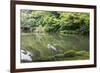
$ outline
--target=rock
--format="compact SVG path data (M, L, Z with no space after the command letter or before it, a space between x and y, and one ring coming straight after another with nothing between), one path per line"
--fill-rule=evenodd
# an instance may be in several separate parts
M21 61L26 62L32 62L32 58L33 54L30 52L26 50L22 49L21 52Z

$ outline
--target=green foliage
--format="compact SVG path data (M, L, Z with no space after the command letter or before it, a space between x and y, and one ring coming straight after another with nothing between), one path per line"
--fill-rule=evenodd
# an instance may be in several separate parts
M67 50L64 54L64 57L75 57L76 55L76 51L72 50L68 51Z
M63 54L57 54L53 56L49 56L41 57L33 59L33 62L43 62L52 61L56 61L69 60L80 60L81 59L82 60L89 59L89 53L85 51L80 51L71 50L67 51Z
M68 33L73 33L75 32L71 32L74 31L76 32L74 33L84 34L88 34L89 32L89 13L73 12L68 12L52 11L45 11L29 10L21 10L21 27L28 27L30 28L30 32L36 32L35 30L41 25L43 31L41 32L49 32L47 33L51 32Z
M41 57L33 59L33 62L43 62L50 61L54 61L54 57L52 56L48 57Z
M64 54L59 54L55 55L55 58L60 58L64 56Z
M85 51L80 51L76 53L78 57L79 56L84 56L89 57L89 53Z
M76 44L76 41L79 41L78 45L81 43L80 40L85 41L86 40L81 39L81 38L82 37L77 37L73 36L74 38L74 39L67 35L68 34L81 34L88 35L89 33L90 15L89 13L77 12L72 12L56 11L47 11L31 10L26 10L22 9L20 12L21 30L22 34L26 35L28 37L23 36L21 46L26 48L27 49L31 51L35 54L35 57L32 58L34 62L40 61L38 62L49 61L53 61L70 60L74 60L85 59L89 59L89 53L85 51L77 51L75 49L80 49L82 48L80 47L75 47L69 45ZM52 56L51 55L49 51L47 49L47 45L48 43L55 44L54 46L58 49L58 51L56 55ZM25 34L31 33L34 34L30 36ZM59 32L62 35L57 35ZM52 36L48 34L52 34L54 36ZM68 49L72 48L69 51ZM78 38L80 38L80 39L81 40L77 39ZM82 46L83 49L83 46L81 45L79 46ZM75 48L73 51L72 49ZM86 45L88 43L87 41ZM85 47L86 49L88 48L86 47ZM25 32L27 31L28 33ZM42 34L37 34L40 33ZM57 34L55 34L56 32ZM44 35L46 36L43 36ZM66 41L68 42L65 42Z

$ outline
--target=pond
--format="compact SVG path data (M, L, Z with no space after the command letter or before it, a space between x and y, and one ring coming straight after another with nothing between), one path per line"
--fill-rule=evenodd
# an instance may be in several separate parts
M33 56L32 58L34 62L37 61L35 62L42 61L49 61L49 60L40 60L40 58L47 58L49 57L50 61L65 60L74 60L79 59L77 60L84 59L89 59L89 37L87 36L75 34L65 34L49 33L50 34L46 33L22 33L21 36L21 49L25 49L31 52L32 54L33 52ZM65 52L69 52L67 51L73 51L71 55L69 55L70 53L68 54L69 56L68 55L66 59L65 56L62 56L65 59L56 59L56 60L54 59L51 60L50 57L55 56L57 56L57 58L60 57L65 54ZM48 44L49 44L55 48L56 48L57 51L56 54L52 54L52 53L48 48ZM77 57L71 56L74 55L75 55L75 53L73 54L74 51L78 53L80 53ZM79 55L82 54L83 51L83 55ZM84 57L85 56L87 57Z

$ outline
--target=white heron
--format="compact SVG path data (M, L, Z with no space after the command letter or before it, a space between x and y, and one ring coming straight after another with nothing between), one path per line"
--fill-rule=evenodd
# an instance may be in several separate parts
M57 49L53 46L49 44L48 43L48 48L51 52L53 56L54 55L57 53Z
M26 61L31 62L32 61L32 57L34 55L30 52L26 50L22 49L21 52L21 61Z

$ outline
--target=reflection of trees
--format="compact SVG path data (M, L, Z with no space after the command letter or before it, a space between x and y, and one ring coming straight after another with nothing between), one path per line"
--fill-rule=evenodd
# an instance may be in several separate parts
M22 45L21 43L22 47L26 47L25 48L30 50L34 52L32 53L35 53L35 56L39 57L50 56L51 55L47 47L48 44L50 44L57 48L58 52L56 53L62 53L68 50L73 50L71 49L78 50L87 50L89 48L89 44L88 40L86 36L85 37L80 35L76 35L72 34L74 35L70 34L72 35L68 34L60 34L62 35L54 33L50 34L46 33L33 33L35 34L22 35Z

